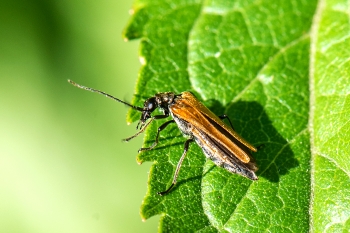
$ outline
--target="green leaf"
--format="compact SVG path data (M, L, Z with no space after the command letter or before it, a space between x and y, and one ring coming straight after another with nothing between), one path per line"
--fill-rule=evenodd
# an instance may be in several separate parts
M167 196L160 196L156 194L170 186L174 172L182 153L185 140L176 125L168 126L161 134L159 143L155 149L140 153L136 159L141 163L147 161L154 162L149 175L149 187L141 208L142 218L146 219L155 215L161 215L160 232L216 232L220 231L237 232L306 232L310 230L318 232L349 229L350 204L349 155L349 70L349 2L331 1L266 1L183 0L165 1L138 0L134 5L132 18L123 35L127 39L141 38L140 55L142 66L137 84L133 104L142 106L144 100L158 92L172 91L176 93L190 90L218 115L228 114L236 131L254 145L264 145L263 149L254 154L260 169L257 173L259 180L254 182L218 167L206 160L201 149L193 143L182 165L177 184ZM150 146L154 141L158 127L167 120L161 120L151 124L146 131L143 148ZM128 116L129 123L138 120L141 115L131 109Z
M319 4L314 27L312 31L312 54L310 84L312 109L311 122L310 128L312 137L312 175L314 193L312 203L312 217L313 219L312 230L316 232L350 232L350 162L349 158L350 152L350 121L350 43L350 1L321 1Z

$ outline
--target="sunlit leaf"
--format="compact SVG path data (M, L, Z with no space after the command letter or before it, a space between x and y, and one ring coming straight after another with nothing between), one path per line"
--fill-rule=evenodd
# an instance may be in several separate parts
M188 90L192 91L218 115L227 114L233 122L235 130L254 145L263 145L262 149L254 155L260 168L257 173L259 180L254 182L215 166L211 161L207 161L199 147L193 143L183 164L176 186L167 196L158 196L157 192L165 190L171 183L173 174L182 152L185 140L175 124L162 131L159 145L151 151L141 153L137 158L139 162L149 161L154 162L150 172L148 191L141 208L141 214L144 219L161 214L160 231L187 232L199 231L204 232L226 231L231 232L306 232L312 229L318 232L326 231L329 224L334 224L334 229L348 229L350 212L349 150L349 94L350 90L349 71L349 3L306 1L228 1L221 0L201 1L153 1L139 0L134 5L132 18L124 33L126 39L141 38L140 59L143 65L140 72L133 103L141 106L144 99L158 92L172 91L178 93ZM151 125L146 133L144 146L150 146L155 139L157 129L164 120ZM127 121L132 122L139 118L139 113L130 110Z

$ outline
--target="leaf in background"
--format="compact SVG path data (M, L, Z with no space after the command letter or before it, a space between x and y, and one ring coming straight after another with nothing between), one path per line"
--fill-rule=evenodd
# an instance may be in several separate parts
M312 146L312 154L314 193L312 212L312 230L315 232L350 232L350 148L349 144L350 140L350 47L350 25L349 21L350 15L350 1L326 1L324 0L319 3L314 27L312 31L312 50L311 71L314 71L311 76L312 112L311 118Z
M333 72L346 63L347 53L342 54L343 58L336 67L328 66L339 55L335 52L345 51L345 45L330 55L318 54L318 44L323 49L329 41L341 40L348 35L333 34L325 30L328 34L324 46L319 38L312 55L316 55L313 66L316 71L314 84L315 104L313 124L309 124L309 84L310 34L317 1L226 1L222 0L200 1L176 0L172 2L139 0L134 5L132 18L124 33L126 39L141 38L140 59L143 65L136 88L134 104L141 105L144 99L158 92L171 91L178 93L187 90L194 91L200 99L206 102L215 113L229 115L237 132L254 145L264 144L264 148L254 155L260 168L258 172L259 180L254 182L215 166L211 161L207 162L199 146L192 144L183 165L176 185L168 195L162 197L156 193L164 190L171 184L173 173L182 153L185 140L175 124L162 131L159 144L154 150L138 154L138 162L150 161L154 162L150 173L148 191L141 208L141 215L145 219L155 215L161 215L160 231L189 232L215 232L219 231L238 232L260 232L264 231L279 232L307 232L310 227L310 216L311 176L320 182L315 182L315 201L319 202L312 211L315 216L312 224L323 220L325 226L333 217L325 215L325 208L332 203L322 202L322 193L317 188L328 188L335 196L339 190L349 193L349 161L339 168L348 153L345 149L349 140L341 136L349 132L345 126L349 123L346 117L346 95L350 85L344 85ZM318 153L334 153L334 148L324 144L323 135L329 124L335 125L328 139L344 147L336 150L335 157L324 163ZM144 147L152 145L161 121L151 125L146 132ZM309 126L315 126L313 145L317 147L317 154L310 146ZM344 188L340 185L332 186L335 174L342 174ZM339 213L345 222L349 215L346 210L349 201ZM128 122L138 120L139 114L130 110ZM325 17L318 28L327 27L333 21ZM333 94L331 100L322 97L323 89ZM335 206L344 203L348 195L341 196ZM333 105L338 122L328 110ZM334 76L333 80L317 79L325 75ZM331 171L331 176L322 179L327 168ZM342 86L343 96L335 95ZM315 175L310 176L312 160ZM326 111L330 118L322 118ZM311 161L311 150L315 152ZM326 80L331 86L324 86ZM344 22L348 15L344 13ZM342 103L341 107L333 103ZM337 133L340 128L344 133Z

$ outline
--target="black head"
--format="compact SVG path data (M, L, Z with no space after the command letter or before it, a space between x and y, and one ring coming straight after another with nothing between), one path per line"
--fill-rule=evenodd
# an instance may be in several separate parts
M144 107L143 108L141 117L137 127L138 128L140 124L140 129L142 128L147 120L152 117L151 114L154 110L158 108L158 107L164 111L164 114L168 115L169 114L168 107L170 105L174 102L175 95L171 92L167 92L163 93L159 93L157 94L153 97L148 98L144 103Z
M150 118L151 118L151 114L155 109L159 107L157 101L156 102L156 97L150 97L152 98L148 98L144 103L144 107L143 108L141 117L139 122L137 126L137 128L138 128L140 124L140 128L142 128L147 120Z

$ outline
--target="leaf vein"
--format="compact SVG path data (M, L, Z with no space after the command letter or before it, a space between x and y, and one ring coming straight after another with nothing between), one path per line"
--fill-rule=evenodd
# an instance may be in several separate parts
M315 154L325 158L326 159L330 162L334 164L335 164L335 166L345 173L350 179L350 172L346 171L343 167L339 165L337 161L327 155L327 154L319 152L320 151L315 151Z

